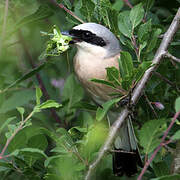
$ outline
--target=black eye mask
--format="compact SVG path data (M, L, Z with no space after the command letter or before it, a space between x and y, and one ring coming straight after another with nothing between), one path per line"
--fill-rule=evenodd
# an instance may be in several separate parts
M106 42L103 39L103 38L97 36L91 32L86 30L79 30L73 29L69 31L69 33L73 38L76 41L74 42L79 41L84 41L88 43L95 44L93 45L102 46L100 47L106 46Z

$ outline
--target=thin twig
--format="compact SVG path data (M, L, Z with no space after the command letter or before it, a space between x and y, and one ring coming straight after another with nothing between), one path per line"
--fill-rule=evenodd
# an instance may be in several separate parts
M129 1L130 0L123 0L126 5L131 8L133 8L133 7Z
M137 180L141 180L148 167L152 161L155 157L157 153L158 153L162 146L163 148L165 141L165 140L168 134L175 122L177 118L180 114L180 111L176 113L167 129L164 134L161 140L161 142L157 148L155 150L150 158L146 163L140 174L137 179Z
M180 90L178 86L174 83L169 80L165 77L163 76L158 72L154 72L153 74L157 76L162 80L168 84L173 87L179 92Z
M153 106L152 105L152 104L149 100L149 99L145 93L143 95L147 103L151 109L156 119L157 118L158 120L158 116Z
M158 49L152 62L152 66L147 70L145 72L142 78L138 83L134 90L133 89L132 97L131 101L133 105L135 105L142 94L145 87L152 74L157 68L161 62L162 60L162 58L165 54L170 43L171 42L174 35L178 29L180 22L180 8L179 8L177 13L170 26L165 34L165 35ZM130 112L129 108L128 107L124 107L119 115L118 119L116 120L110 128L108 136L104 144L101 148L96 159L95 159L89 167L89 168L85 177L85 180L90 180L94 170L101 161L105 155L109 150L115 138L118 131L122 124L125 120Z
M86 23L78 17L71 11L65 7L61 2L59 5L59 7L63 9L69 14L79 21L79 22L84 23Z
M22 129L23 129L24 124L31 118L34 113L34 111L32 111L26 118L23 122L22 120L20 126L16 129L9 139L7 139L6 143L2 150L0 154L0 157L3 158L4 154L10 143L17 133Z
M158 72L154 72L153 74L154 74L160 78L160 79L164 81L171 86L175 87L177 86L165 77L163 76Z
M84 21L77 16L70 10L65 7L62 3L58 4L56 0L49 0L50 3L56 7L59 7L63 9L69 14L79 21L79 22L84 23L86 23Z
M166 52L165 57L167 57L171 59L176 62L180 63L180 59L172 55L168 52Z

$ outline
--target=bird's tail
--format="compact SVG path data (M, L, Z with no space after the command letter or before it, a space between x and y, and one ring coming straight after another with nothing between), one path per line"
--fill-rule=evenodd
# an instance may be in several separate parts
M132 124L130 115L128 118L123 124L119 131L118 135L115 140L114 144L113 163L113 173L117 176L121 176L125 174L127 176L131 176L137 173L137 166L143 167L143 166L139 151L137 144L137 142Z

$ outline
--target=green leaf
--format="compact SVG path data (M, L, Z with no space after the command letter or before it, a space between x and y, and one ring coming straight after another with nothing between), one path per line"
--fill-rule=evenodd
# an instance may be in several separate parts
M47 100L47 101L43 103L38 106L40 109L54 108L56 108L62 107L62 105L58 103L53 100Z
M155 0L143 0L144 8L147 13L151 8L153 5Z
M72 4L71 4L70 0L63 0L64 4L69 8L67 9L71 9L72 8Z
M132 24L133 30L138 24L139 26L139 24L142 20L144 16L144 10L142 4L141 3L137 5L132 8L130 12L130 19Z
M147 69L151 66L152 62L153 61L143 61L138 67L135 71L134 80L135 78L136 82L138 82L144 74Z
M139 45L139 55L141 55L141 51L147 46L147 42L145 40L143 43ZM138 60L139 60L139 59L138 58Z
M40 103L40 99L42 96L42 92L40 88L38 87L36 87L36 104L39 105Z
M179 140L180 138L180 130L178 130L172 137L171 139L174 140Z
M161 127L166 123L165 119L159 119L155 120L151 120L145 123L141 129L139 133L139 135L140 145L145 149L143 150L145 154L149 154L150 153L159 145L160 141L159 137L162 132L163 128Z
M36 148L25 148L21 150L20 149L20 154L19 154L21 157L22 155L25 161L29 166L29 167L33 167L31 166L38 160L43 159L43 160L47 158L46 154L41 150L40 150Z
M161 176L163 177L152 178L151 180L179 180L180 179L180 175L178 174L172 174L174 175Z
M106 85L112 87L112 88L116 86L111 82L105 80L97 79L91 79L92 82L94 82Z
M94 154L98 152L100 147L102 146L105 141L107 137L109 129L109 127L108 126L104 124L104 121L103 123L102 121L92 125L88 130L88 132L86 136L85 135L85 139L86 143L85 143L83 151L84 155L88 161L92 160L92 158L94 155Z
M82 101L78 102L72 106L72 108L81 109L89 110L92 111L96 111L97 110L97 106L90 104L87 102Z
M44 67L46 63L44 63L35 68L30 71L22 76L22 77L18 79L8 86L8 87L1 91L0 92L0 93L4 92L3 93L7 91L11 88L15 86L21 82L31 77L41 70L43 67L44 69Z
M179 96L176 100L175 104L175 108L176 112L179 112L180 110L180 98Z
M70 134L67 130L63 128L59 128L57 131L57 134L58 132L61 136L57 141L57 147L61 149L61 153L62 151L64 152L72 154L73 152L77 152L78 150L76 146L75 147L74 142Z
M124 11L120 13L118 17L118 23L119 31L125 36L129 38L131 38L132 34L132 27L129 16L130 12L131 11Z
M11 117L7 119L0 127L0 134L4 128L13 120L17 118L15 117Z
M87 128L84 128L76 126L74 127L73 127L68 131L71 135L72 133L73 135L74 131L78 131L82 133L86 133L87 132Z
M47 168L53 160L59 159L59 158L63 156L61 155L57 155L55 156L56 155L49 157L45 160L44 164L45 168Z
M96 117L97 121L101 121L106 115L110 108L115 104L120 101L121 98L116 98L111 100L110 100L103 104L102 105L103 108L99 107L96 112Z
M8 111L15 109L17 107L22 106L29 103L30 100L35 100L35 94L33 90L20 90L16 92L5 101L2 105L0 109L0 113L6 113Z
M96 5L98 13L99 13L100 19L99 17L98 21L102 21L102 19L105 25L106 26L110 29L112 28L111 25L110 18L114 19L115 18L110 17L109 14L110 13L112 13L111 5L109 1L110 0L101 0L97 1Z
M149 38L149 34L151 30L151 18L149 21L141 25L140 26L138 30L138 40L141 44Z
M152 51L156 46L157 40L158 40L158 36L161 34L162 30L158 28L158 29L153 30L151 37L150 43L149 41L148 44L146 52L148 53Z
M123 51L121 51L120 59L119 61L119 65L121 77L123 79L126 77L131 77L133 74L134 69L133 64L132 58L129 52Z
M58 56L62 53L68 50L69 46L69 42L72 40L72 37L64 35L62 35L59 28L55 25L54 25L52 29L52 33L48 33L46 34L50 36L50 39L47 44L46 50L44 55L41 55L42 56L41 59L44 56L44 57L53 56Z
M39 7L36 11L36 12L30 15L23 18L18 22L16 23L14 28L12 29L14 30L9 33L11 34L15 32L23 26L28 24L31 23L41 20L45 19L53 15L54 14L50 7L46 4L45 3L40 6Z
M116 0L112 7L114 9L117 11L120 11L123 7L124 4L123 1Z
M73 108L72 107L83 98L84 93L83 88L79 85L75 79L74 75L72 73L67 79L64 85L64 87L62 95L62 101L68 101L68 103L67 104L63 106L63 110L66 116L66 120L69 121L74 117L76 110Z
M113 67L107 67L106 69L107 75L107 79L113 83L113 84L117 85L121 85L120 82L120 77L119 70L117 68Z
M35 148L24 148L20 149L16 149L14 152L13 151L11 155L16 155L16 157L19 153L23 153L23 155L30 156L34 156L34 158L36 154L41 155L41 157L47 158L47 156L42 150Z
M168 166L165 161L159 161L161 162L153 163L153 170L154 170L157 177L168 175L170 174L170 170L169 170Z
M23 107L16 107L16 108L21 115L23 117L25 110Z
M88 0L81 0L82 2L82 8L81 6L80 11L85 18L86 16L87 21L90 22L92 21L93 14L95 6L94 2L91 0L86 1Z
M44 134L39 134L34 136L33 136L29 139L27 144L29 148L37 148L43 151L45 151L48 145L47 139Z
M13 166L12 164L4 162L0 162L0 172L3 173L1 172L6 172L12 170Z
M11 153L16 150L19 149L24 148L26 147L27 139L26 134L24 132L20 131L21 132L17 133L10 143L8 147L8 151ZM15 128L17 128L16 125Z

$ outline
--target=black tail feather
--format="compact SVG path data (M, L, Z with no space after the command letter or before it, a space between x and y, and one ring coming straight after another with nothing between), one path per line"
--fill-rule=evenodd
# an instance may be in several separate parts
M125 174L127 176L131 176L137 173L137 166L143 167L143 166L138 150L133 151L131 152L127 152L119 150L119 151L116 149L115 149L117 152L114 153L113 158L113 171L116 176L123 176Z

